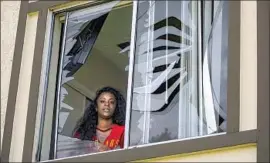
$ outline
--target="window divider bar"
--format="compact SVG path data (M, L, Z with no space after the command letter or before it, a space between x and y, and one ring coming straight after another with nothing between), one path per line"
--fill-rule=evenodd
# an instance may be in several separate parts
M128 148L130 135L129 136L130 130L130 125L132 105L132 96L133 78L134 61L135 53L135 45L136 35L137 19L138 1L133 1L132 21L131 38L129 56L129 65L128 82L127 97L126 114L125 127L125 131L124 136L125 134L124 141L124 148Z
M203 40L204 40L202 36L203 36L203 20L201 15L203 12L202 13L203 7L203 1L198 1L198 6L197 4L198 11L197 15L198 17L197 21L198 27L197 33L198 38L197 36L198 41L197 42L198 48L197 50L198 54L198 58L197 62L198 66L197 68L198 72L197 71L198 79L197 83L198 85L198 94L197 96L198 100L199 116L200 114L199 121L199 129L198 129L200 137L202 134L203 136L203 129L202 131L203 125L202 111L203 107L203 101L202 99L203 95L202 91L203 91L202 85L203 87L202 78L202 63L203 59L202 59L204 54L203 51Z

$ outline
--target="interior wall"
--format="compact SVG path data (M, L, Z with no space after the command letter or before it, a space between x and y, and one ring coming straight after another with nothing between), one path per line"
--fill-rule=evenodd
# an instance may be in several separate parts
M70 81L62 87L65 87L68 93L64 99L65 106L67 106L71 109L65 109L69 112L65 112L66 116L60 117L60 123L64 123L64 127L62 133L63 135L67 136L71 136L76 123L82 115L86 105L85 100L86 96L87 97L93 100L94 96L89 96L88 92L94 92L104 86L111 86L125 93L126 91L127 77L127 73L123 70L121 70L114 64L109 60L102 56L107 54L101 54L101 52L94 48L93 49L91 55L88 57L87 62L74 74L74 79ZM63 112L65 107L62 107ZM67 119L65 119L67 115Z
M61 134L67 136L72 136L72 132L77 122L82 115L85 108L85 96L80 93L73 88L65 84L63 87L68 91L68 95L66 97L63 102L72 108L72 110L64 108L64 107L61 108L61 112L65 112L66 113L62 113L63 117L59 117L59 126L62 127L63 127ZM67 119L64 118L68 117L67 118Z
M109 60L102 56L104 55L108 55L109 54L104 54L102 55L100 51L98 51L98 49L93 48L92 53L88 58L86 63L75 73L74 77L76 81L77 82L78 82L82 85L87 86L85 87L95 93L97 89L98 89L105 86L111 86L120 90L125 96L127 85L127 81L128 73L123 70L121 70ZM112 55L116 55L118 54L114 54ZM72 83L72 81L69 82ZM94 97L89 97L92 98Z

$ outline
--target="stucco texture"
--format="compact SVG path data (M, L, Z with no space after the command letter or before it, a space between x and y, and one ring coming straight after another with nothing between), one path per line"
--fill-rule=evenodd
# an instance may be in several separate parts
M12 62L13 58L15 41L17 29L19 12L20 6L20 1L1 1L1 143L2 145L2 140L3 132L5 117L7 103L10 78L11 72Z
M217 149L206 151L192 153L186 154L181 154L173 156L169 156L161 158L155 158L147 160L143 160L143 162L256 162L257 155L256 154L256 150L257 148L255 144L246 144L248 145L243 145L231 147Z

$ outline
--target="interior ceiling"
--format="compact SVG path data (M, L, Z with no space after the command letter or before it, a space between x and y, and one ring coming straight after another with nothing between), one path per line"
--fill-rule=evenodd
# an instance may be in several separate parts
M128 57L127 53L120 54L119 52L123 49L118 48L118 44L125 42L130 41L131 28L132 18L132 7L130 4L129 6L116 9L111 11L106 19L102 28L95 43L93 48L99 49L97 50L101 52L100 54L104 57L111 61L114 64L121 70L124 71L125 68L128 64Z

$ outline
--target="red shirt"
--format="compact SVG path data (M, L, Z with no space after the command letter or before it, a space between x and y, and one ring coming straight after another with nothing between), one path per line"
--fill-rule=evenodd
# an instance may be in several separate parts
M111 149L113 149L117 147L118 146L120 146L120 148L123 148L124 144L124 126L120 126L116 124L113 124L112 127L110 134L105 140L103 144L110 148ZM78 132L77 131L74 135L75 138L80 138L80 133ZM97 140L96 136L94 136L93 139L95 141Z

